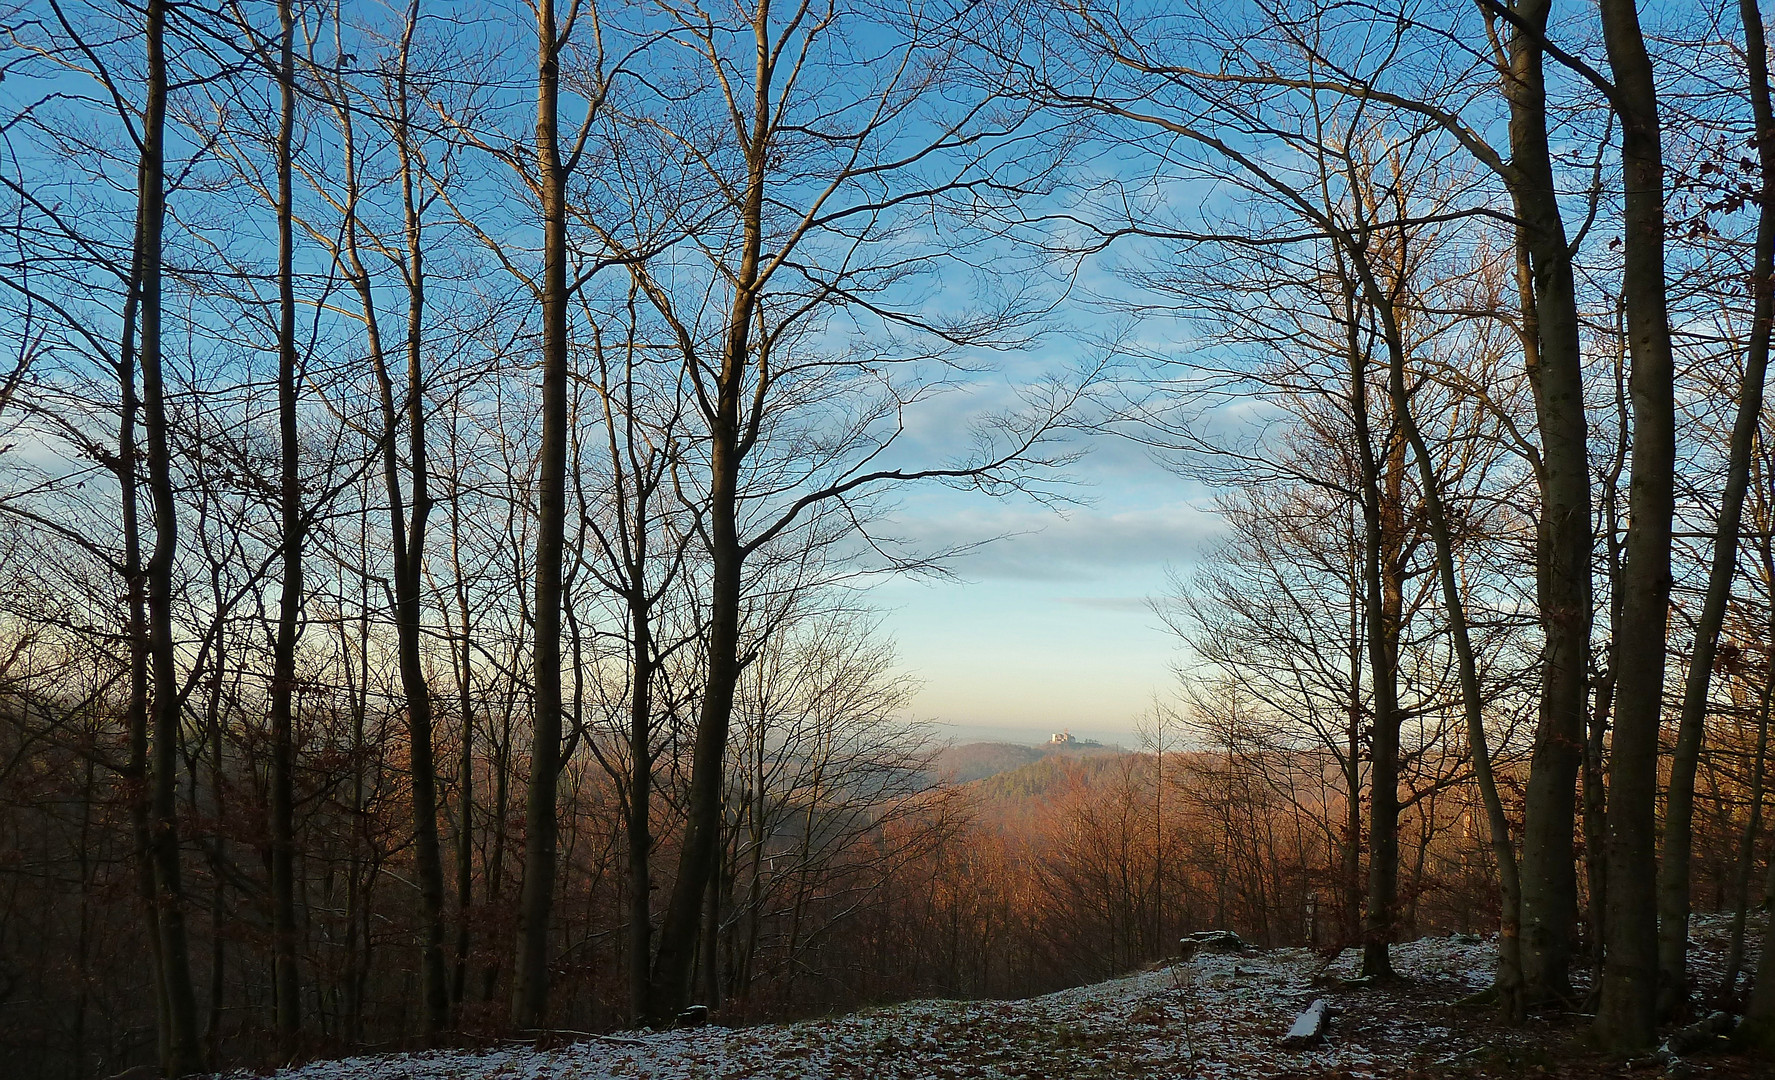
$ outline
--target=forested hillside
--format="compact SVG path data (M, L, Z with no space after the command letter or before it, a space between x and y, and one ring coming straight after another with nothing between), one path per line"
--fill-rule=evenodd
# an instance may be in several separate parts
M1035 747L1003 742L980 742L945 746L934 756L931 772L934 779L957 784L964 784L1061 758L1074 758L1117 753L1119 748L1106 747L1097 743L1083 744L1076 742L1072 744L1049 743Z
M1576 1035L1621 1069L1696 1027L1741 1070L1775 1052L1775 950L1755 950L1775 886L1767 803L1775 680L1775 427L1764 394L1775 309L1775 123L1763 12L1755 0L1407 0L982 0L488 0L0 0L0 1072L70 1080L258 1069L358 1054L576 1037L810 1016L917 997L1014 998L1121 975L1170 957L1196 929L1346 958L1337 986L1411 1004L1423 933L1497 934L1490 986L1462 1007L1569 1064ZM996 566L1000 593L1054 588L1020 635L954 631L955 612L895 623L916 584L982 608L969 569L1059 521L1093 526ZM1071 688L1040 715L1139 736L1126 747L939 747L935 731L976 729L1036 679ZM1108 706L1085 649L1137 654L1131 638L1031 648L1028 631L1120 611L1163 645L1144 712ZM974 689L928 709L893 628L944 651ZM1130 546L1171 559L1169 588L1120 580ZM1167 510L1135 519L1095 503L1108 490ZM1307 952L1270 973L1311 984ZM1118 1060L1177 1064L1169 1043Z

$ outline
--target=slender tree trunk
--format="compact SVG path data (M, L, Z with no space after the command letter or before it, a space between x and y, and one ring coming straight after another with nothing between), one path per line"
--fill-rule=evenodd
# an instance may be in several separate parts
M599 537L620 576L620 588L627 610L630 679L627 776L617 776L626 794L624 826L627 849L628 918L626 943L631 1023L639 1027L650 1019L652 925L651 880L653 767L653 686L657 662L653 634L654 606L662 592L653 591L648 581L652 520L649 507L671 458L669 444L638 452L635 395L637 372L632 308L622 373L623 400L616 402L607 353L597 327L593 327L608 454L614 482L616 527L615 543ZM667 576L675 574L676 558Z
M143 119L140 182L140 360L149 493L156 537L146 568L148 632L153 684L150 819L156 908L166 1004L167 1047L163 1063L168 1076L183 1076L201 1070L196 1001L190 971L176 806L176 779L180 733L180 707L176 642L173 632L173 566L177 548L177 517L161 359L162 309L161 284L165 205L164 180L164 137L167 79L164 45L166 0L149 0L145 9L148 87Z
M1511 192L1518 215L1525 361L1535 401L1541 448L1539 480L1541 509L1537 527L1537 598L1546 645L1542 659L1540 704L1525 795L1521 884L1522 949L1526 992L1531 1000L1568 999L1573 920L1577 897L1573 843L1576 779L1582 762L1592 615L1590 569L1592 539L1583 375L1573 269L1551 165L1541 39L1545 36L1550 0L1523 0L1513 8L1528 29L1508 34L1509 67L1503 89L1510 108Z
M1359 550L1351 564L1351 613L1349 662L1350 688L1348 724L1345 734L1347 742L1344 772L1346 799L1341 872L1344 894L1344 904L1341 947L1354 947L1361 939L1361 913L1363 901L1363 880L1361 872L1362 831L1361 766L1362 736L1362 695L1365 622L1363 596L1361 589L1361 554Z
M295 105L294 66L294 22L291 0L279 0L280 50L277 74L281 105L276 148L279 318L278 323L278 405L280 438L281 580L278 623L275 637L270 707L272 732L271 823L275 1008L279 1050L286 1061L295 1055L300 1034L300 979L294 881L293 711L295 661L303 587L302 570L303 528L297 421L297 357L294 286L292 149Z
M553 0L537 3L539 48L536 157L544 230L544 264L542 286L542 424L534 604L535 709L526 818L526 838L512 1007L513 1025L521 1029L541 1028L547 1020L549 920L555 884L558 828L556 806L562 742L561 624L566 485L568 371L565 172L557 130L560 43Z
M1756 0L1741 0L1751 98L1763 182L1752 270L1753 315L1715 536L1708 582L1689 664L1668 790L1659 881L1659 1009L1666 1016L1680 1008L1688 998L1687 955L1694 782L1703 743L1712 671L1737 565L1739 532L1754 443L1762 420L1762 404L1770 344L1771 278L1775 271L1775 120L1771 115L1768 64Z
M1606 738L1614 696L1614 673L1612 665L1597 682L1593 709L1590 715L1583 766L1583 828L1588 903L1585 908L1591 956L1592 994L1599 993L1606 928L1607 868L1607 810L1604 780L1606 773Z
M1404 529L1402 500L1403 442L1396 440L1386 456L1385 471L1368 490L1377 503L1371 540L1378 549L1371 561L1371 599L1379 603L1370 618L1370 648L1374 687L1374 717L1370 793L1368 893L1364 927L1363 975L1375 978L1389 978L1393 975L1388 948L1397 930L1398 868L1400 717L1397 686L1399 645L1403 605L1403 586L1399 561Z
M459 1009L466 999L468 963L471 946L471 916L473 875L474 753L474 724L471 622L461 560L460 493L457 489L450 503L451 551L460 649L456 659L461 731L458 765L459 807L456 856L458 922L451 995L452 1004Z
M1498 868L1501 911L1499 934L1499 960L1495 983L1501 1015L1509 1023L1519 1023L1524 1017L1522 962L1519 926L1522 888L1508 821L1498 790L1484 727L1483 699L1468 623L1456 573L1453 545L1435 465L1413 414L1405 378L1404 349L1392 310L1381 311L1390 358L1389 387L1393 411L1406 435L1416 460L1449 628L1454 645L1473 773L1487 814L1491 844Z
M689 1004L690 982L702 910L719 845L723 764L739 669L738 634L742 554L736 522L738 374L733 375L731 402L724 398L713 434L709 517L713 565L708 669L694 744L688 814L677 875L659 935L649 1002L654 1023L670 1020ZM744 366L747 319L739 319L730 324L730 343L723 367Z
M1609 862L1610 872L1604 974L1597 1026L1600 1039L1611 1050L1628 1051L1650 1046L1655 1036L1658 962L1656 823L1659 730L1662 716L1675 462L1674 374L1664 282L1664 183L1657 98L1653 74L1633 0L1600 0L1603 31L1615 84L1616 109L1622 124L1624 266L1622 296L1627 318L1634 425L1626 561L1622 583L1622 624L1615 630L1619 648L1616 721L1610 761Z
M225 991L226 935L221 931L226 919L225 882L222 868L228 856L225 837L219 829L211 839L211 947L208 1014L204 1029L204 1049L207 1062L213 1068L219 1067L219 1050ZM212 799L215 821L226 821L228 810L225 786L223 688L226 661L225 626L218 624L215 631L215 645L207 723L210 741ZM224 599L221 583L221 567L212 567L212 601L217 611L222 611Z
M511 771L511 756L513 717L513 699L508 697L502 720L499 741L494 754L494 788L491 812L491 822L493 830L492 846L486 866L486 903L491 908L496 908L502 897L506 857ZM495 953L482 974L482 1000L492 1001L496 991L500 973L499 954Z
M1616 674L1618 670L1618 641L1611 635L1604 651L1603 666L1596 679L1585 748L1583 823L1588 887L1587 926L1590 937L1591 986L1584 1008L1593 1013L1600 999L1606 938L1607 882L1608 878L1607 835L1606 746L1616 694ZM1601 531L1605 539L1604 554L1609 596L1609 626L1616 627L1621 624L1623 539L1619 501L1619 480L1625 469L1630 448L1631 424L1627 400L1625 335L1621 334L1613 369L1613 389L1617 434L1611 462L1602 482Z
M363 645L354 653L350 624L343 618L337 624L341 670L349 709L351 774L349 786L350 828L346 860L347 870L343 986L343 1037L351 1045L362 1041L365 974L368 970L371 941L368 924L369 878L374 873L375 857L370 851L370 833L367 803L369 792L366 733L367 705L365 679L359 679L359 659L364 653ZM358 487L359 506L355 508L360 564L368 566L368 484ZM357 574L361 600L358 606L358 642L367 644L368 574ZM340 596L346 595L344 575L350 572L341 558L338 568Z
M424 532L430 501L426 492L423 387L417 326L410 322L407 379L410 473L413 503L410 516L404 511L396 450L397 422L391 387L384 373L383 389L384 433L384 477L388 495L394 550L399 668L407 708L416 866L423 918L422 971L426 1032L432 1038L449 1026L449 998L444 946L444 888L439 835L432 698L425 678L421 648L422 619L421 576ZM414 309L410 319L417 320L422 302L419 263L409 264ZM416 248L408 257L417 259Z
M1775 941L1775 860L1771 861L1764 886L1764 906L1768 912L1764 919L1763 942L1758 967L1742 1020L1733 1033L1734 1044L1767 1057L1775 1052L1775 947L1770 947ZM1759 730L1751 823L1747 827L1740 855L1738 899L1733 928L1733 951L1720 995L1724 999L1734 992L1742 938L1749 879L1754 865L1754 834L1761 802L1771 703L1775 695L1775 656L1768 656L1759 706ZM1765 577L1770 588L1768 630L1775 640L1775 552L1765 520L1760 543ZM1760 45L1761 26L1758 18L1756 43Z
M95 786L96 764L94 757L87 755L84 762L76 854L80 891L77 907L77 927L74 951L76 986L70 1037L73 1080L83 1080L86 1075L86 1033L91 981L90 967L91 959L90 941L91 927L90 901L93 888L91 837L93 808L99 797Z
M345 232L340 250L348 278L358 294L370 362L376 380L382 428L378 442L389 517L399 677L407 715L415 868L421 903L421 978L425 1033L429 1041L449 1027L451 998L445 951L444 875L439 835L434 702L424 672L422 587L426 533L432 501L429 491L423 354L426 289L420 185L412 145L408 74L412 37L418 24L417 2L408 8L392 80L393 98L389 123L397 156L403 209L403 255L400 267L407 294L404 346L409 508L401 477L400 430L403 407L397 404L371 276L362 259L357 209L361 196L350 110L339 110L347 188Z
M630 889L628 938L631 1021L638 1026L648 1020L652 929L650 857L651 853L652 735L652 649L650 619L644 601L645 581L633 577L630 583L631 661L629 816L627 821L628 867ZM635 531L638 548L645 550L645 513L637 513Z
M461 459L457 428L453 420L449 428L451 452L450 541L457 639L452 661L457 670L461 733L459 760L459 826L457 836L457 910L458 922L451 999L458 1011L467 1000L469 960L472 942L472 897L474 850L475 776L475 690L473 660L473 624L463 563ZM490 897L494 875L484 867Z
M135 252L125 305L119 369L120 419L116 468L124 546L124 564L129 610L129 695L127 709L128 747L124 776L129 786L129 808L137 889L148 934L156 1015L158 1060L165 1070L170 1050L169 1009L166 993L154 873L149 776L150 672L151 645L148 626L146 572L143 561L137 465L140 450L135 433L139 406L136 385L136 331L143 272L144 248L139 220Z
M1381 462L1376 452L1370 414L1367 358L1361 342L1355 284L1342 267L1351 403L1362 473L1364 617L1372 699L1371 756L1368 838L1369 858L1366 905L1362 924L1363 976L1381 978L1392 976L1389 949L1394 929L1397 876L1398 767L1399 723L1397 692L1397 623L1388 616L1398 611L1397 590L1387 567L1390 545Z
M1756 848L1761 826L1766 776L1768 740L1772 700L1775 696L1775 665L1766 668L1757 706L1757 733L1748 798L1750 804L1748 817L1739 844L1732 885L1732 918L1727 959L1716 997L1721 1008L1731 1008L1742 966L1751 880L1754 875ZM1765 539L1765 572L1775 568L1775 561L1768 556L1769 546ZM1771 618L1767 631L1775 640L1775 618ZM1768 578L1775 585L1775 574ZM1775 606L1771 606L1771 614L1775 616Z
M1775 179L1775 118L1771 114L1764 27L1757 3L1740 1L1740 9L1750 67L1753 112L1757 123L1756 141L1761 166L1763 195L1758 240L1762 241L1762 227L1767 223ZM1733 1039L1766 1055L1775 1052L1775 946L1775 904L1768 899L1775 896L1775 862L1771 863L1764 901L1768 911L1759 966L1744 1016ZM1775 278L1770 267L1760 262L1752 285L1754 298L1753 348L1767 349L1770 332L1771 299L1775 296ZM1761 541L1766 576L1772 573L1766 523ZM1775 577L1770 578L1771 633L1775 633ZM1769 682L1775 682L1775 658L1770 659ZM1759 261L1766 249L1758 248Z
M421 654L423 609L421 593L426 532L432 501L429 490L423 362L425 287L423 234L409 113L407 69L412 34L417 25L417 3L410 9L403 36L397 86L400 131L396 140L402 190L408 300L405 343L407 446L411 508L405 524L405 543L401 543L402 513L391 396L385 392L385 458L395 556L401 678L408 708L416 858L424 922L423 977L427 1035L434 1038L449 1025L449 999L445 953L444 879L438 829L433 701L425 678Z
M340 649L347 696L351 710L350 756L352 773L350 788L350 829L347 861L346 936L344 946L344 1038L349 1043L358 1043L362 1036L362 1010L360 958L368 948L368 933L360 934L360 911L365 905L365 889L366 791L367 787L365 734L366 708L357 688L352 655L346 626L342 619L339 627Z
M711 565L707 669L694 742L687 818L677 875L660 931L649 1001L655 1022L672 1018L688 1004L700 916L721 843L723 774L729 729L740 668L739 645L741 574L746 551L739 538L738 507L739 474L744 454L742 438L743 389L749 362L761 263L765 184L770 126L772 62L768 34L769 4L759 4L752 29L757 46L751 138L748 147L748 173L741 211L743 234L712 408L704 406L710 435L710 477L708 523Z

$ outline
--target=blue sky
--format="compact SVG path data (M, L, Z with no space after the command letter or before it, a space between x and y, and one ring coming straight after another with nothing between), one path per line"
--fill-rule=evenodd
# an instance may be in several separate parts
M1187 573L1215 528L1203 489L1166 471L1132 443L1098 436L1086 455L1066 468L1079 502L1059 511L1022 498L996 499L938 488L905 491L888 529L919 550L940 550L1002 537L954 563L952 579L893 578L876 583L867 600L884 612L884 630L895 639L904 669L924 684L908 713L962 739L989 737L1036 742L1061 729L1108 742L1132 743L1137 722L1156 697L1172 693L1179 642L1161 626L1149 604L1165 592L1168 568ZM1130 322L1106 299L1126 292L1104 256L1085 265L1077 278L1024 252L1017 260L1024 272L1051 275L1056 290L1078 286L1054 321L1099 328L1097 336L1055 331L1040 342L992 359L1004 378L984 374L972 390L939 396L908 412L904 450L915 462L934 465L954 455L955 442L978 412L1014 407L1008 387L1060 368L1074 369L1130 343L1107 341ZM1147 342L1140 353L1178 355L1187 337L1169 336L1166 349ZM530 100L520 78L510 97L521 113ZM270 218L255 210L244 228L263 228ZM525 228L521 214L510 223L492 213L500 227ZM1114 153L1093 167L1116 171ZM511 23L515 42L525 41L520 21ZM929 300L944 305L957 299L940 292ZM309 208L314 199L304 190L297 198Z

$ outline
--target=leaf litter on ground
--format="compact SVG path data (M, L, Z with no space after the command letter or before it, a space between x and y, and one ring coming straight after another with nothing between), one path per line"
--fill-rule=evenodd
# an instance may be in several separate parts
M526 1047L384 1055L312 1063L279 1071L276 1080L946 1080L1045 1080L1075 1077L1185 1077L1206 1080L1417 1078L1430 1076L1603 1075L1614 1071L1593 1059L1572 1069L1543 1063L1547 1046L1573 1040L1574 1017L1543 1019L1515 1028L1498 1025L1489 1006L1465 1002L1491 984L1496 964L1495 943L1469 934L1402 942L1391 951L1396 981L1366 985L1356 981L1359 953L1348 949L1330 962L1304 947L1241 953L1203 953L1109 981L1016 1001L924 1000L793 1023L729 1028L719 1026L595 1037L548 1049ZM1333 1013L1328 1037L1314 1048L1286 1049L1280 1043L1295 1017L1315 997L1330 997ZM1720 1075L1758 1075L1728 1065Z

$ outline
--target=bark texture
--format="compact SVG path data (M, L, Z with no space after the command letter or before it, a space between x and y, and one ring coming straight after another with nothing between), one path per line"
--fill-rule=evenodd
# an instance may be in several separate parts
M177 646L173 631L173 566L177 548L177 518L161 357L162 311L162 254L165 216L164 135L168 81L164 45L167 6L163 0L149 0L145 10L147 82L139 179L140 360L148 485L155 539L145 570L148 638L152 688L149 822L166 1033L163 1067L168 1076L184 1076L201 1070L196 1001L190 970L176 805L176 787L181 733Z
M1655 1038L1658 960L1656 835L1659 736L1665 665L1675 454L1674 383L1664 275L1665 218L1658 104L1650 61L1633 0L1601 0L1602 23L1622 130L1624 262L1622 296L1627 321L1633 425L1626 560L1622 580L1622 618L1616 633L1618 663L1616 721L1609 771L1609 884L1604 971L1596 1023L1600 1040L1610 1049L1629 1052L1650 1046Z
M566 490L568 372L566 246L566 175L559 141L558 118L561 43L553 0L540 0L538 7L538 107L535 140L535 167L543 220L542 331L541 353L542 415L534 592L535 688L529 786L525 810L525 841L511 1019L519 1029L538 1029L546 1024L548 991L548 934L556 873L558 830L556 810L563 727L561 638Z
M1527 0L1512 9L1525 28L1510 31L1504 93L1509 105L1510 170L1506 175L1519 221L1519 243L1527 261L1523 338L1525 361L1534 395L1541 446L1537 475L1542 505L1537 526L1537 595L1545 641L1541 670L1541 693L1525 799L1521 883L1521 944L1526 994L1533 1000L1568 998L1573 919L1577 898L1573 837L1576 780L1583 754L1591 623L1591 510L1582 370L1572 257L1554 183L1549 145L1543 47L1550 0Z

